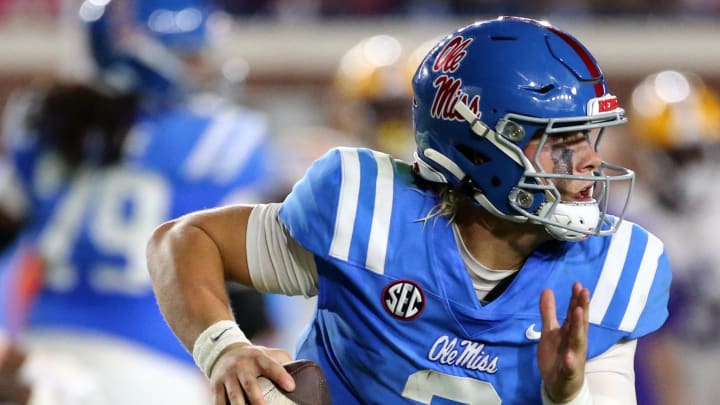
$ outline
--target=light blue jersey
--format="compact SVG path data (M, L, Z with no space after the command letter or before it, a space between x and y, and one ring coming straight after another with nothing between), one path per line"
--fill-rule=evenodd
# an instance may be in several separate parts
M662 242L639 226L626 221L613 237L593 237L578 243L550 242L530 256L507 289L495 300L484 306L479 303L446 217L422 220L439 201L435 194L417 187L409 165L372 150L342 148L333 150L314 163L283 204L279 215L293 237L315 255L319 280L318 311L296 357L315 360L323 366L329 380L334 404L527 404L540 403L541 381L536 356L541 320L538 304L542 289L551 288L556 295L558 319L564 321L573 282L580 281L591 293L588 359L597 356L621 340L636 339L659 328L666 319L670 271Z
M6 268L2 275L2 317L6 324L17 318L18 302L24 298L12 299L24 277L19 263L28 262L19 256L35 254L44 260L44 276L40 291L34 299L27 325L5 325L25 328L60 328L102 333L136 342L155 350L192 362L191 358L166 325L157 306L145 260L145 245L154 228L165 221L199 209L210 208L237 198L246 201L258 196L273 184L268 168L267 125L264 115L232 106L216 116L200 113L183 106L140 117L128 138L123 161L106 168L82 168L73 176L66 175L57 158L41 149L31 134L17 138L13 143L13 161L29 201L30 222L20 239L19 246L6 253L2 261Z

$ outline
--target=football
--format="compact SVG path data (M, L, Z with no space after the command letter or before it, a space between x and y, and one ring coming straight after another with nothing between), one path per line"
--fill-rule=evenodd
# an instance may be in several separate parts
M286 392L276 385L270 380L264 377L258 377L259 384L268 405L330 405L331 401L326 379L322 370L317 363L307 360L296 360L283 365L295 381L295 390L292 392Z

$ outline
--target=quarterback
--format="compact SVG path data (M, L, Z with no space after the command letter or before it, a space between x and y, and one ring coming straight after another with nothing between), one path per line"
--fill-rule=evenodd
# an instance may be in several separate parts
M217 404L264 404L255 377L265 375L289 391L295 384L280 364L291 359L289 353L252 344L233 321L223 286L227 278L265 292L318 297L315 318L300 339L295 357L317 361L326 373L334 404L635 404L633 365L637 339L658 329L666 319L670 271L662 242L636 224L623 220L624 209L612 216L606 206L611 190L626 190L625 208L634 179L633 171L604 162L597 149L605 128L625 123L624 111L609 90L596 60L577 39L550 24L524 18L504 17L463 27L441 40L421 62L413 79L413 120L417 150L411 164L375 150L352 148L333 148L311 166L282 204L231 206L197 212L163 224L154 233L148 245L148 263L159 305L168 323L210 379Z

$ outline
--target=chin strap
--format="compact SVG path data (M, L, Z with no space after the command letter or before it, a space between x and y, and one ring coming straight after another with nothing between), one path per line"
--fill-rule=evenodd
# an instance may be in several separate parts
M543 224L548 233L555 239L566 241L577 241L587 239L597 227L600 220L600 212L597 201L593 200L584 202L558 202L556 205L551 202L547 202L542 205L539 211L541 217L546 215L553 205L555 206L548 219L553 222L567 226L567 228L547 223ZM589 233L585 233L573 230L568 228L576 228L589 231Z

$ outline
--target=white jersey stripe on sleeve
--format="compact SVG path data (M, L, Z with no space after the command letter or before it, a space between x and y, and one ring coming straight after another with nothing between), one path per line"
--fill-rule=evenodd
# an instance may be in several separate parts
M391 158L383 153L373 152L377 165L378 171L377 175L374 206L370 233L366 263L366 267L372 271L383 275L389 236L390 221L392 213L393 191L393 180L394 172Z
M218 162L217 158L214 163L217 167L215 168L216 172L214 178L218 183L223 184L227 183L235 179L248 162L254 155L265 135L265 130L264 123L255 117L247 116L241 120L236 117L236 121L232 127L233 130L230 138L223 149L223 153Z
M634 224L628 221L623 221L612 240L599 278L591 299L589 313L589 322L597 324L601 323L606 314L616 290L627 256Z
M618 329L629 332L634 330L645 307L654 279L658 265L659 258L663 251L663 243L655 236L648 232L648 241L630 297L626 311Z
M235 114L232 110L227 110L210 123L195 146L184 164L183 172L189 179L194 180L202 178L211 174L215 166L220 155L226 147L227 140L232 136L232 132Z
M352 239L360 189L360 162L357 150L350 148L337 148L340 152L341 162L341 172L342 170L340 193L333 235L329 255L342 260L347 260L349 256L350 247Z

